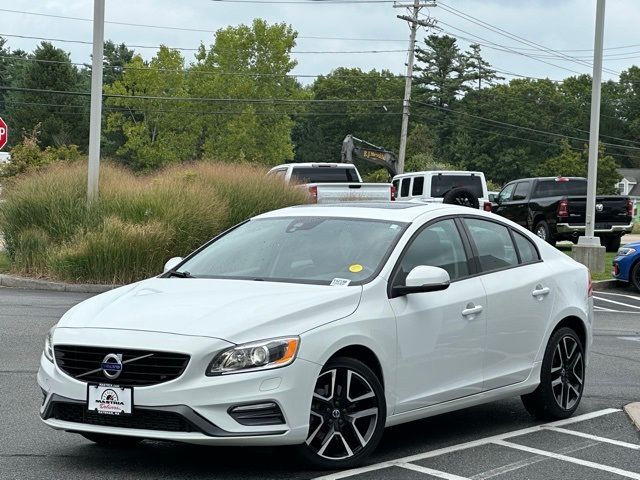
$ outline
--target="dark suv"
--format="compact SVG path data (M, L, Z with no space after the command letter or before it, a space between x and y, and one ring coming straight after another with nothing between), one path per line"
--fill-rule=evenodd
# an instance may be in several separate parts
M568 240L575 242L585 231L585 219L587 182L586 178L570 177L546 177L515 180L505 185L497 199L497 203L493 208L493 212L518 223L552 244L557 241ZM614 252L618 250L621 238L625 233L630 233L633 227L633 201L627 196L596 196L595 234L600 238L607 251Z

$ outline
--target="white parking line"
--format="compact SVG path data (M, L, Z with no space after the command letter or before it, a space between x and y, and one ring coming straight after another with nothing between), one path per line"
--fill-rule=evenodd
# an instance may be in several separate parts
M440 478L446 480L472 480L467 477L463 477L456 475L431 469L429 468L414 464L406 463L401 463L396 466L403 468L426 474Z
M636 450L640 450L640 445L634 444L598 436L593 435L581 432L557 427L550 426L543 429L557 432L576 436L589 439L599 441L597 442L607 443L619 446Z
M337 480L350 477L356 475L386 468L393 466L397 466L458 451L492 443L514 437L536 432L541 430L546 427L555 426L559 427L588 420L621 411L620 409L610 408L562 420L496 435L464 443L401 458L397 459L354 469L343 471L316 478L316 480Z
M640 474L623 470L618 468L600 464L556 453L508 442L502 440L498 440L491 443L506 447L521 450L526 452L572 463L615 474L636 480L640 480Z
M633 300L640 301L640 296L636 296L632 295L615 293L606 292L602 291L597 291L598 295L606 295L622 297L628 298Z
M594 311L601 311L619 313L625 313L627 312L617 311L619 310L614 310L594 305Z
M632 305L615 301L613 300L603 298L594 296L594 299L602 301L619 305L640 310L640 306Z

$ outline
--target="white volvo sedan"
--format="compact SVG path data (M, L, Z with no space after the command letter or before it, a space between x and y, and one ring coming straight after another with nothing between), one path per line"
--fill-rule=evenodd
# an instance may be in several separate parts
M315 466L338 469L354 466L375 450L385 427L518 394L527 410L538 418L558 419L569 416L577 409L583 390L587 354L592 336L591 283L587 269L517 225L489 213L449 205L388 203L292 207L257 216L212 240L185 259L172 259L160 276L99 295L70 309L48 335L37 379L44 396L40 413L44 422L54 428L80 434L100 444L125 445L144 439L162 439L208 445L294 445Z

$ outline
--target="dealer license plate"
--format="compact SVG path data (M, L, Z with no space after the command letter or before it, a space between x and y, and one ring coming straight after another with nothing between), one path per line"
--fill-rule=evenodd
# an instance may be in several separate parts
M103 414L117 415L124 414L131 414L133 403L133 389L130 387L123 387L106 384L89 384L88 389L87 401L88 403L88 410Z

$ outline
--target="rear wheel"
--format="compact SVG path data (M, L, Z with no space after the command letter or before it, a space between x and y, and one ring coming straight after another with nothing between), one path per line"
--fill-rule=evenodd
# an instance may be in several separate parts
M533 232L539 237L554 246L555 241L552 237L548 223L544 220L540 220L535 226Z
M523 403L527 411L537 418L546 420L563 419L571 416L578 407L583 393L585 373L584 349L581 341L573 329L564 327L554 333L548 343L542 363L540 383L535 391L521 397Z
M617 252L620 247L621 243L621 237L617 235L615 236L606 236L602 238L602 242L605 247L607 252Z
M120 447L124 448L133 446L139 443L143 440L142 438L125 436L104 434L88 432L82 432L81 435L87 439L101 446L114 447Z
M317 467L325 469L339 469L350 468L359 464L376 448L382 436L386 417L386 406L383 388L380 381L370 368L360 361L349 358L336 358L328 362L322 370L316 382L311 406L309 434L305 443L299 447L299 452L306 461Z

